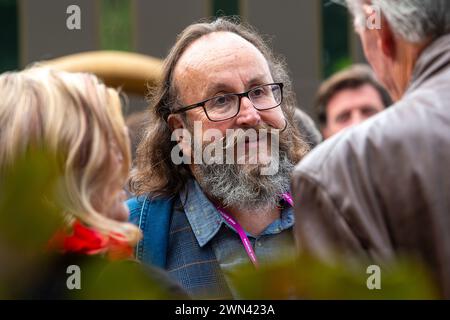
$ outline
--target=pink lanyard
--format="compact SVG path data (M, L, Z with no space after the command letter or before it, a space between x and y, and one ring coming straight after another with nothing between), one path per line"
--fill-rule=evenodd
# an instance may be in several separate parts
M231 217L223 208L217 207L218 210L222 216L235 230L238 234L251 261L255 267L258 267L258 262L255 253L249 240L245 232L238 222ZM293 206L293 201L291 196L288 192L281 195L285 201L291 206Z

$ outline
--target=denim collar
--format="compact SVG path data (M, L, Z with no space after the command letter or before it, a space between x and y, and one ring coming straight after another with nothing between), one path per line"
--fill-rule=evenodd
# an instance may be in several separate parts
M183 205L185 213L200 247L205 246L219 231L223 223L226 223L214 205L206 196L199 185L194 179L190 179L186 184L184 189L179 193L181 204ZM282 231L293 226L294 220L293 210L289 205L286 208L282 210L281 219L277 219L260 235L275 234L279 233Z
M214 205L206 196L199 185L194 179L190 179L186 184L184 189L180 193L180 199L189 222L200 247L202 247L212 239L216 235L224 221Z

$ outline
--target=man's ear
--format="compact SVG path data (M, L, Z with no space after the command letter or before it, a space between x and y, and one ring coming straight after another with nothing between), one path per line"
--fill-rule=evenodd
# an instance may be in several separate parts
M184 123L179 114L170 114L168 117L167 122L169 126L169 128L173 131L177 129L183 129L184 127Z
M396 47L395 36L388 21L380 10L376 10L374 6L366 4L363 4L363 10L365 14L366 23L365 28L370 29L366 31L372 32L372 36L376 37L377 46L383 53L386 56L390 59L395 59L396 55Z
M395 59L396 55L396 47L395 36L388 22L385 18L383 14L381 17L381 28L377 30L378 32L378 36L379 46L381 49L384 55L391 59Z
M191 138L192 138L188 130L185 126L185 124L183 120L179 114L170 114L167 120L168 125L172 132L172 140L176 140L177 143L181 149L184 155L189 159L191 155L191 142L192 144Z

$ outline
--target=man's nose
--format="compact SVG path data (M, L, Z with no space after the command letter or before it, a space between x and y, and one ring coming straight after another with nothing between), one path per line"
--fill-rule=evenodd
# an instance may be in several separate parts
M242 97L241 101L240 102L240 110L238 116L237 114L236 122L238 125L243 126L253 127L259 125L261 121L261 118L259 112L253 105L251 101L246 97Z
M359 124L365 120L366 120L367 116L366 118L362 113L363 112L358 111L354 111L352 114L351 121L349 125L352 126Z

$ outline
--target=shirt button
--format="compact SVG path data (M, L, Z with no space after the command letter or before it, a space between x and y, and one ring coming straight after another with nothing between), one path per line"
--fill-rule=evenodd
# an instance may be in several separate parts
M256 244L259 248L260 247L262 246L261 242L258 241Z

